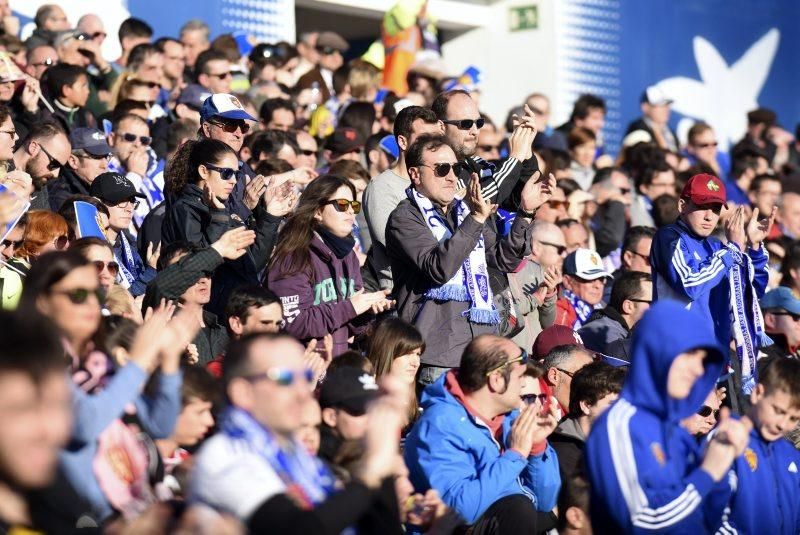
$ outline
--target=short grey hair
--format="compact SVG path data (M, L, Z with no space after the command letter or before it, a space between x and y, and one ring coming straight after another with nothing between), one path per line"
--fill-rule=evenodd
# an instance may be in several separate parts
M204 35L206 40L208 41L210 36L210 27L206 23L199 19L191 19L184 24L181 28L179 34L182 35L187 32L192 31L202 31Z
M586 349L577 345L570 344L568 345L562 345L554 347L544 358L544 365L546 369L557 368L570 361L573 357L579 353L587 353Z

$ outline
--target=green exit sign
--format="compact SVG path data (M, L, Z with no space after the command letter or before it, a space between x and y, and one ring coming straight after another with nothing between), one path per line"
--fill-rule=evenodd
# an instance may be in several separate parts
M539 20L538 13L538 5L527 5L525 6L517 6L509 8L509 28L511 32L524 30L537 29Z

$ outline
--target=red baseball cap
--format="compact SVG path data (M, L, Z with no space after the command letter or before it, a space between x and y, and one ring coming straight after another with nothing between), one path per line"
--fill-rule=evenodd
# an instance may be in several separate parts
M708 174L698 174L691 177L685 185L681 194L682 198L691 200L694 204L699 205L714 203L726 205L726 191L724 183L718 177Z
M567 345L577 346L584 348L583 342L579 334L569 327L560 325L553 325L540 332L535 341L532 348L532 358L537 361L543 360L552 349L558 346Z

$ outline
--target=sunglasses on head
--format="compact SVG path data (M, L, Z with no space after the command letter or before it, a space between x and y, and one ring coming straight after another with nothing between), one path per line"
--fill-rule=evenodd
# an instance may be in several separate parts
M493 373L510 365L517 363L524 365L526 365L529 360L529 355L525 349L520 348L521 354L517 357L513 359L504 362L488 371L486 374L487 377Z
M49 161L47 165L47 170L52 171L60 170L64 165L60 162L47 151L44 146L40 144L39 146L43 153L48 157Z
M458 176L464 167L463 163L457 162L453 163L437 163L432 165L428 165L422 164L421 167L425 167L429 168L433 170L435 176L441 178L446 177L450 173L451 169L456 176Z
M307 383L312 383L314 378L314 373L311 369L295 370L275 367L270 369L263 373L255 374L243 377L250 382L255 382L263 380L268 380L281 386L291 386L298 380L302 379Z
M81 288L77 288L70 290L51 290L52 293L64 295L69 299L71 303L77 305L84 304L88 300L89 296L94 295L98 301L98 303L103 303L105 296L103 291L100 287L93 289Z
M219 172L223 180L228 181L234 179L236 179L240 169L236 169L220 167L208 163L203 165L210 170Z
M698 415L702 417L707 417L713 414L716 419L719 415L720 409L711 409L713 408L704 404L697 412Z
M333 205L337 212L347 212L348 207L352 207L354 214L359 214L361 210L361 202L353 200L343 199L333 199L326 202L325 205L329 204Z
M107 262L97 260L92 262L95 267L96 267L98 274L102 273L106 268L111 276L116 277L119 271L119 267L118 263L113 261Z
M525 394L520 396L520 399L527 405L532 405L538 401L541 405L545 404L548 398L548 394L541 393L539 394Z
M460 130L469 130L475 125L477 129L481 129L485 123L485 118L479 118L475 120L471 119L455 120L442 120L443 123L456 126Z
M234 133L240 129L242 134L247 134L250 129L250 125L243 121L209 121L209 123L221 129L227 133Z
M123 133L119 135L126 141L133 143L138 139L142 145L146 146L150 145L152 141L152 137L148 136L137 136L131 133Z

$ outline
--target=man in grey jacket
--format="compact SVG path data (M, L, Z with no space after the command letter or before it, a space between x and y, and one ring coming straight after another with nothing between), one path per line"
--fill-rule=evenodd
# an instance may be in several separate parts
M473 175L465 199L456 198L458 164L455 152L446 137L425 135L417 139L406 154L406 163L412 184L407 193L409 198L402 201L390 216L386 231L386 244L391 258L395 297L399 316L415 325L426 341L426 349L421 358L420 383L431 383L449 368L458 367L463 349L473 337L497 330L498 314L493 305L487 270L488 265L504 272L512 272L530 251L530 225L536 209L548 200L555 185L555 177L543 180L536 175L522 189L519 211L509 234L500 240L489 218L496 207L487 202L482 194L477 175Z
M578 332L587 348L594 351L605 353L609 344L616 341L627 337L634 326L650 306L653 298L652 292L653 288L651 275L643 272L630 271L624 273L615 281L612 291L609 305L603 309L599 309L594 311L587 322Z

